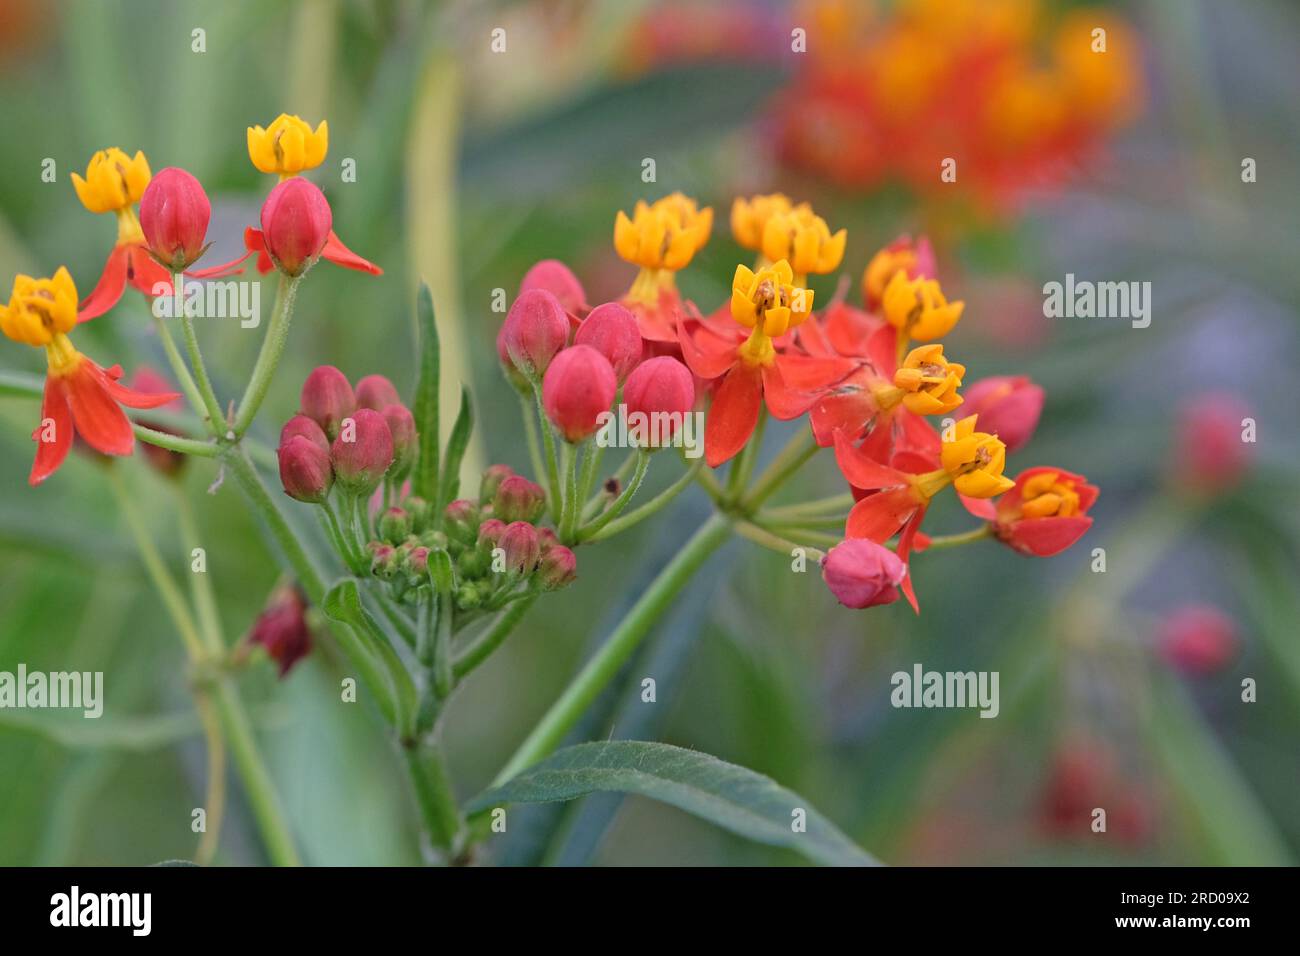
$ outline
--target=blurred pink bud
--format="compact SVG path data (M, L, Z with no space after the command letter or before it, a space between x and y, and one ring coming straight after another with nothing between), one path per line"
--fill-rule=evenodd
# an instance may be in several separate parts
M516 521L506 525L496 545L503 550L507 572L511 574L528 574L532 572L540 556L540 545L536 529L532 524L522 521Z
M284 447L293 437L304 437L327 453L329 449L329 440L320 426L315 420L303 414L299 414L292 417L283 427L280 434L279 446Z
M591 311L575 333L574 344L591 346L603 355L610 363L619 382L623 382L642 359L643 341L635 318L631 312L620 303L610 302L598 306Z
M610 362L590 345L576 345L559 353L548 368L542 384L543 406L548 417L568 442L575 443L586 439L597 430L599 417L609 410L617 391L617 380Z
M415 422L412 413L401 403L386 405L381 412L391 434L393 446L393 475L398 478L403 477L410 471L417 453L418 439Z
M542 552L537 565L538 578L543 587L549 590L555 590L568 586L576 577L576 557L573 551L567 547L557 544L547 548Z
M499 485L492 500L492 515L505 522L522 521L533 522L540 516L545 506L546 496L544 490L537 484L522 476L513 475L504 479Z
M480 489L480 504L486 504L493 499L497 490L503 481L516 474L510 466L503 464L495 464L486 468L481 478Z
M323 193L311 182L298 175L278 184L267 197L261 211L262 232L266 250L280 270L290 276L301 275L315 262L324 248L332 228L332 211Z
M496 518L490 518L481 522L479 526L477 542L480 548L491 549L497 547L501 537L506 528L506 523Z
M276 591L256 620L247 637L248 643L262 646L278 666L279 675L282 679L295 664L311 651L312 639L306 616L306 602L296 587L283 587Z
M891 603L899 598L899 587L907 573L907 566L893 551L871 540L852 538L839 543L828 552L821 562L823 579L832 593L843 606L859 609Z
M300 398L300 413L315 421L331 440L337 436L341 421L352 414L357 408L355 396L347 377L338 369L332 366L319 366L309 374L302 387Z
M328 495L333 481L330 456L309 438L297 435L291 437L278 448L277 453L282 486L288 495L297 500L310 503L322 503Z
M337 480L346 489L354 494L369 495L378 485L393 462L394 452L393 439L383 415L371 409L359 409L341 423L337 436L332 443L330 456Z
M694 377L683 363L673 357L661 356L649 359L636 368L627 379L623 391L623 400L629 414L642 413L648 416L665 413L672 416L689 414L694 407L695 397ZM669 430L660 438L669 438L679 419L673 417L668 419Z
M1160 653L1167 663L1185 674L1194 676L1212 673L1223 668L1232 657L1239 643L1235 623L1226 614L1211 605L1195 604L1179 608L1164 620L1158 629L1158 645Z
M535 289L544 290L554 295L565 311L576 316L581 316L589 309L583 287L577 277L563 262L553 259L539 261L527 271L520 285L520 294Z
M545 373L553 358L566 344L569 332L569 321L558 299L552 293L539 289L533 289L520 294L511 307L502 330L502 341L513 366L526 376L535 378Z
M140 225L153 256L173 273L182 272L203 254L211 210L209 201L199 181L184 169L169 167L158 172L152 179L141 197L139 211Z
M403 403L397 390L390 380L383 375L373 374L364 377L358 382L355 391L355 398L357 407L363 407L381 411L388 405L402 405Z
M1176 458L1178 479L1196 488L1207 491L1222 491L1236 484L1250 464L1253 450L1251 443L1245 440L1251 410L1240 397L1229 393L1213 392L1196 396L1182 403L1178 418Z
M449 503L444 510L444 529L449 539L466 544L473 544L477 539L480 521L480 510L475 502L464 499L457 499Z
M1038 424L1045 398L1044 390L1025 376L996 376L980 380L964 389L964 401L960 410L962 416L977 415L979 431L996 435L1005 445L1008 453L1018 450L1030 440Z

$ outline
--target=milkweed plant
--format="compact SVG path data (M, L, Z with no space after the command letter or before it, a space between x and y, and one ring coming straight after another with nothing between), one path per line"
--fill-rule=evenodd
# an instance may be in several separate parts
M118 236L88 296L61 265L47 277L16 276L0 324L7 339L45 351L47 362L29 478L42 507L57 507L57 472L75 445L97 457L193 667L196 699L211 751L230 748L273 863L298 863L298 851L236 686L240 669L268 656L284 675L314 644L305 611L314 605L404 758L431 855L444 863L483 859L514 801L575 798L595 788L578 771L625 759L658 785L651 793L734 829L744 829L716 808L727 797L761 807L768 823L745 832L824 862L863 862L871 859L796 795L761 775L695 752L652 743L620 757L616 744L557 748L680 592L732 535L820 568L823 583L846 609L862 610L903 600L921 612L912 570L931 550L1004 546L1031 558L1058 555L1087 532L1098 491L1070 461L1007 471L1007 457L1029 444L1043 407L1044 389L1024 376L970 378L942 341L963 318L964 303L942 287L929 241L900 237L863 264L859 296L815 301L807 278L842 270L847 238L807 205L775 193L735 199L730 230L753 260L736 264L727 301L699 304L682 296L676 281L713 234L714 211L679 193L638 202L613 218L613 249L636 270L622 299L592 305L578 276L557 260L540 261L524 275L496 340L504 388L517 393L527 445L526 463L491 465L472 488L459 481L475 422L467 389L449 433L440 431L440 352L434 289L421 288L416 304L418 380L406 391L378 373L353 381L335 366L319 366L299 384L277 377L300 286L322 260L372 283L383 273L334 233L330 202L305 175L324 162L329 126L283 115L246 131L249 158L272 182L239 260L197 268L208 247L209 201L199 180L179 167L153 173L145 155L114 148L96 152L73 186L87 212L115 216ZM440 720L454 695L552 592L580 585L581 566L606 540L663 515L666 504L692 487L708 495L713 514L689 535L516 750L487 792L460 802L441 755ZM189 458L211 459L237 485L291 579L278 589L245 640L227 644L206 574L183 593L110 461L131 454L139 440L149 462L170 475ZM272 313L242 396L217 395L184 300L208 280L249 270L279 274ZM171 375L145 369L124 384L122 367L85 354L74 344L82 322L133 321L109 312L135 294L174 307L150 309ZM277 449L259 448L248 432L270 390L299 389L299 412L283 424ZM847 491L817 500L773 501L805 467L837 468ZM972 518L967 527L940 531L926 521L932 501L953 493ZM793 439L759 470L759 448L767 420L797 421ZM286 507L316 514L331 552L319 556L285 516ZM674 473L663 491L644 494L650 468ZM181 500L181 533L193 536L193 514ZM211 860L214 837L205 836L195 859ZM262 472L276 466L285 501Z

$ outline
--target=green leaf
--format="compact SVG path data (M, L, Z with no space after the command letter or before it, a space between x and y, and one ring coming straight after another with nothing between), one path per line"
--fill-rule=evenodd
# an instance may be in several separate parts
M203 731L196 716L191 713L155 716L126 716L114 718L85 719L80 716L74 718L51 716L43 712L27 712L5 708L0 710L0 729L13 729L33 733L69 750L101 750L105 749L144 752L169 746Z
M43 380L35 374L12 371L0 371L0 397L40 398L43 393Z
M846 866L877 865L877 861L858 847L800 796L753 771L701 753L661 743L638 741L614 741L582 744L566 748L504 783L477 796L465 809L470 815L510 802L536 803L569 800L595 792L626 792L663 801L754 841L790 848L821 864ZM805 813L806 832L793 830L796 809Z
M431 291L426 283L421 283L417 304L417 339L420 366L413 411L419 435L418 456L412 480L413 493L432 502L437 500L439 475L440 432L439 417L440 363L440 346Z
M437 513L440 517L445 506L456 497L459 489L460 467L473 430L473 411L470 393L467 388L462 387L460 408L446 447L437 502Z

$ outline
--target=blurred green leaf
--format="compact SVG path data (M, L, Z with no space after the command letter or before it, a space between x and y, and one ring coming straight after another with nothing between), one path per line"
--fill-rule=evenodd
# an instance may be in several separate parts
M439 413L440 366L440 343L431 291L426 283L421 283L417 303L417 326L420 367L413 412L419 435L419 451L412 483L413 493L431 502L436 501L438 488L440 444Z
M436 503L439 515L444 507L458 495L461 463L471 438L474 425L473 407L470 393L467 388L462 387L460 408L447 443L446 453L443 462L438 497Z
M638 741L613 741L582 744L562 749L548 759L474 799L466 809L471 814L508 802L548 802L568 800L595 792L615 791L637 794L665 802L755 841L791 848L817 863L848 866L871 865L877 863L799 796L760 774L707 755L661 743ZM792 825L797 808L806 814L806 832L794 832Z

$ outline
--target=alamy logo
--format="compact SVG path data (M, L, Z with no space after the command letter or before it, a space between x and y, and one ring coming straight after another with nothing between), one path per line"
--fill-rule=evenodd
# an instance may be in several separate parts
M56 893L51 898L50 925L56 927L130 927L134 936L149 936L151 929L151 893L81 893L78 886L73 885L69 893Z
M179 287L174 289L170 283L157 283L153 289L154 299L151 308L156 318L167 319L183 316L190 318L239 318L241 328L257 328L260 323L260 281L229 281L181 282Z
M63 708L82 709L86 718L99 718L103 711L103 672L28 672L25 664L20 663L16 673L0 670L0 708L23 709Z
M894 689L891 694L891 704L896 708L980 708L980 718L995 718L999 712L999 672L950 672L924 671L923 666L918 662L910 673L903 671L895 672L890 679Z
M612 411L601 412L597 419L598 430L594 438L598 447L639 448L661 448L670 446L683 448L685 457L693 460L703 455L704 412L628 412L626 405L621 403Z
M1065 283L1053 281L1043 285L1044 316L1048 318L1129 318L1133 328L1147 328L1151 321L1151 281L1107 282L1077 281L1073 273L1067 273Z

